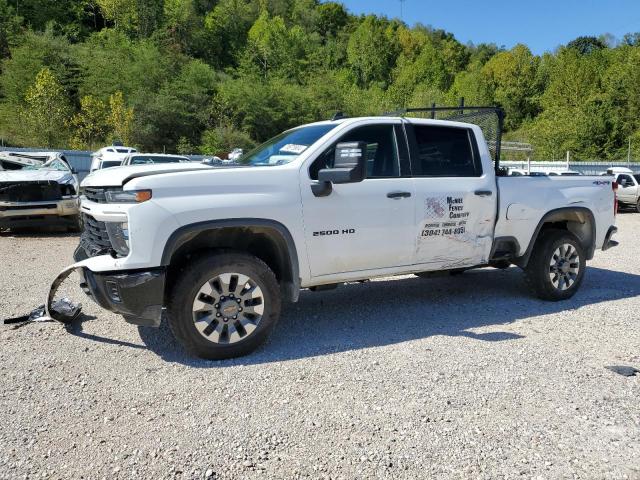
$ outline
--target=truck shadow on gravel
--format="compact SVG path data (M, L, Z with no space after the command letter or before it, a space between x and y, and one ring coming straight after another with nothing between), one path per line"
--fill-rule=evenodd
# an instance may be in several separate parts
M581 290L571 299L563 302L546 302L533 297L529 294L520 269L513 267L505 271L490 269L471 271L460 276L429 279L413 277L346 285L332 291L318 292L302 291L299 303L286 306L281 319L268 343L249 356L228 361L208 362L189 356L173 338L166 323L159 329L139 327L141 339L149 349L165 360L199 368L218 368L233 365L250 365L297 359L400 343L435 336L467 337L479 341L493 342L516 341L523 336L509 331L501 331L500 327L530 317L560 313L608 301L640 295L640 275L589 267ZM472 330L488 326L492 332L477 333Z

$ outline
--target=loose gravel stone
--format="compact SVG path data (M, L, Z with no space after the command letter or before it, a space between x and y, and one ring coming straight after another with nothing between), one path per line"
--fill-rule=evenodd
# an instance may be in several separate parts
M288 305L269 343L249 357L220 362L207 362L187 356L164 327L157 329L134 327L82 297L85 318L68 328L54 322L0 327L0 478L265 478L394 478L544 478L640 479L640 376L621 376L606 366L640 367L640 214L618 215L620 247L595 254L580 292L570 301L549 304L529 296L519 269L484 269L449 278L423 279L413 277L380 279L364 284L350 284L328 292L302 292L299 304ZM43 302L50 281L69 263L78 239L73 235L1 233L0 238L0 319L24 314Z

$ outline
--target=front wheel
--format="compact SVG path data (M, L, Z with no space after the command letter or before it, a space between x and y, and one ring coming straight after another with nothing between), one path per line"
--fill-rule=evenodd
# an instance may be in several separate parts
M639 198L636 204L636 210L639 214L640 212L640 198Z
M254 350L268 338L280 315L281 304L279 287L274 274L266 264L254 256L242 253L219 253L195 257L179 277L169 295L168 308L169 325L175 337L188 351L202 358L214 360L230 358L246 355Z
M583 280L586 267L586 260L584 250L577 237L568 231L558 230L551 230L541 234L534 247L533 253L525 270L526 279L534 292L539 298L552 301L564 300L572 297L578 290Z

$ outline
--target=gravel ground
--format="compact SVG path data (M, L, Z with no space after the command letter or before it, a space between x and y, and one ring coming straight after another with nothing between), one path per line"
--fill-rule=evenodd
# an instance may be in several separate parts
M244 359L210 363L187 357L166 329L137 328L85 301L85 319L68 329L52 322L0 327L0 478L395 478L640 478L640 376L624 377L604 368L610 365L640 366L640 214L623 214L618 217L620 248L596 253L581 291L569 302L545 303L527 295L520 269L482 270L444 279L383 279L320 293L302 292L301 302L287 308L269 344ZM43 299L50 281L69 262L78 238L65 235L19 235L0 235L0 318L26 313Z

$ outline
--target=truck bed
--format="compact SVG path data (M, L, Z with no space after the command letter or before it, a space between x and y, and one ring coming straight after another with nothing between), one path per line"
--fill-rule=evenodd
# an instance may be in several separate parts
M614 224L614 208L615 198L612 186L613 178L606 176L563 176L543 177L513 176L513 177L497 177L499 196L498 208L499 212L495 230L495 238L515 238L518 246L518 256L524 255L535 232L542 220L557 211L568 208L584 210L584 217L579 220L590 224L593 220L593 225L584 225L584 229L591 227L595 230L595 247L601 249L605 241L608 227ZM588 219L589 211L593 216L592 220Z

